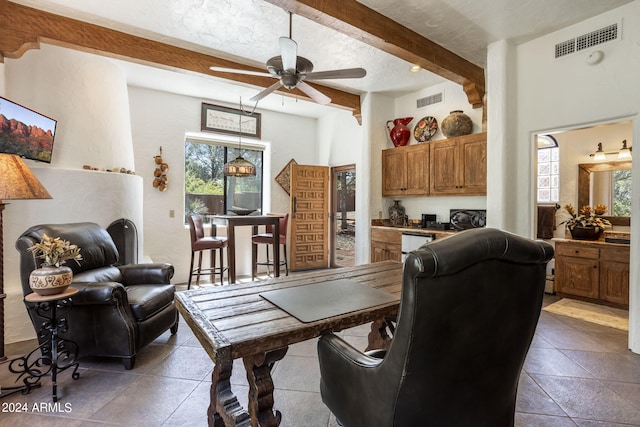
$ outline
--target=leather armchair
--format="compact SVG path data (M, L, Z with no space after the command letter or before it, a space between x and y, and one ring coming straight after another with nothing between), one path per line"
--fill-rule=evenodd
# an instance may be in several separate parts
M409 254L404 266L401 302L396 328L388 352L378 352L381 358L361 353L333 334L322 335L318 343L322 400L345 427L386 426L513 426L517 388L522 367L536 328L542 304L547 262L553 257L553 248L547 243L531 240L494 229L476 229L458 233L451 237L428 244Z
M16 247L20 254L21 279L24 296L30 294L29 276L32 271L40 266L41 260L26 249L40 241L44 234L66 240L80 247L83 258L79 265L73 261L64 264L73 270L73 281L71 286L78 288L79 292L73 296L73 307L67 315L68 331L60 336L78 343L80 356L102 356L122 358L125 369L133 369L135 358L140 349L169 329L175 335L178 325L178 313L174 303L175 286L169 283L174 273L174 267L167 263L117 265L119 255L115 244L108 232L96 223L79 223L37 225L26 230L17 240ZM44 319L37 314L35 304L24 301L35 329L39 331Z

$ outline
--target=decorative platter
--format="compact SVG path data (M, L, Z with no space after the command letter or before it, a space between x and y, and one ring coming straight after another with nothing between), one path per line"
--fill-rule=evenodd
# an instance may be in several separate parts
M434 117L430 116L426 116L418 121L414 128L413 134L415 139L420 143L429 142L438 130L438 125L437 121Z

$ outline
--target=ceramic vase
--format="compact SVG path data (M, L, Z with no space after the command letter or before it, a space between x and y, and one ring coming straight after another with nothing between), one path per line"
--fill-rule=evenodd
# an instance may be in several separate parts
M405 217L405 208L401 205L399 200L394 200L394 204L389 207L389 216L391 225L403 225Z
M29 281L31 289L39 295L43 296L59 294L65 291L71 283L73 276L72 271L69 267L63 266L58 267L52 266L45 266L32 271L30 275Z
M413 117L406 117L387 121L386 124L391 140L395 147L408 145L407 144L410 138L411 132L407 126L413 119ZM393 127L389 126L393 123Z
M454 137L472 134L473 124L471 118L460 110L454 110L442 121L441 126L442 133L447 137Z
M576 240L598 240L601 236L604 230L604 229L600 227L588 226L580 226L576 225L576 226L569 228L572 238Z

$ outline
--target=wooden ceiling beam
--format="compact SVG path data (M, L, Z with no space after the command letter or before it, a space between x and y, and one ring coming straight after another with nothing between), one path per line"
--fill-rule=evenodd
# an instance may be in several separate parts
M13 3L6 0L0 0L0 63L6 58L19 58L29 49L39 48L39 44L43 42L79 50L132 61L154 66L185 70L235 81L265 88L275 83L273 78L229 73L215 73L208 68L212 66L250 70L262 72L266 71L210 55L128 34L122 32ZM354 116L359 120L361 115L360 96L333 88L314 83L317 88L332 99L332 104L352 111ZM296 89L280 91L283 95L312 101L302 92Z
M424 69L461 85L474 108L482 107L485 89L485 78L483 69L402 25L354 0L264 0L288 11L306 18L356 39L360 40L369 45L412 63L420 66Z

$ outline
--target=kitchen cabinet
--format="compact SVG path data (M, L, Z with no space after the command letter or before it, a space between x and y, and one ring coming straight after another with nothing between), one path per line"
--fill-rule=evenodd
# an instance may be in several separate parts
M486 164L486 133L479 133L438 141L433 141L428 144L430 148L429 183L430 181L429 194L433 196L448 195L486 195L486 183L487 179Z
M561 296L574 297L590 301L624 308L628 308L629 302L629 247L625 245L613 244L600 241L595 242L579 241L564 239L554 239L555 245L555 286L557 294Z
M391 260L401 262L402 258L401 243L401 232L398 230L391 229L371 228L371 263Z
M405 196L412 196L427 195L429 190L429 148L428 144L418 144L382 150L382 197Z

